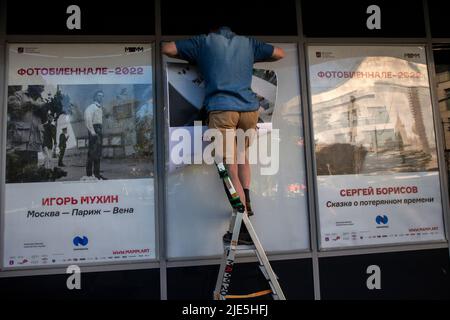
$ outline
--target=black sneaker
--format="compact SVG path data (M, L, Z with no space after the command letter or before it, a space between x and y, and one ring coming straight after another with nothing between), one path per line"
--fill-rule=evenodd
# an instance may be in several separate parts
M253 243L253 242L249 234L250 233L245 233L241 232L239 236L238 245L252 245ZM229 244L231 241L232 237L232 233L228 232L226 233L225 233L223 237L223 241L225 244Z
M251 207L251 203L250 202L246 202L247 215L250 217L254 215L254 213Z
M249 217L254 215L254 213L251 207L250 190L244 188L245 198L246 203L245 203L247 211L247 214Z

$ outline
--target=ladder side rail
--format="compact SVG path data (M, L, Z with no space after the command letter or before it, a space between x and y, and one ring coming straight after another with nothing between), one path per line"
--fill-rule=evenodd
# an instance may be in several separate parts
M255 231L248 217L245 214L243 217L243 221L247 228L254 243L256 249L263 265L269 275L270 281L274 287L276 293L282 301L286 299L276 276L272 268L265 252Z

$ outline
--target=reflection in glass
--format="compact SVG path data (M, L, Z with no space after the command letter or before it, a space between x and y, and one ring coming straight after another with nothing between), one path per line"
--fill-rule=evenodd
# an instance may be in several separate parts
M355 71L379 71L383 70L421 72L423 78L414 82L396 79L348 79L328 88L320 87L314 88L316 92L312 97L316 155L318 175L369 174L386 174L400 172L412 172L437 171L437 164L429 90L427 81L425 64L415 63L392 57L376 56L377 57L350 58L345 63L356 66ZM331 66L321 66L325 69Z
M260 103L258 127L266 129L255 142L271 141L273 130L279 130L279 139L276 139L279 146L279 170L271 175L264 175L260 172L269 165L260 163L252 165L252 181L250 189L252 207L255 212L252 221L265 248L270 252L289 252L309 249L308 215L307 215L303 133L300 101L297 46L293 44L283 44L287 57L276 63L257 63L253 69L252 90L258 95ZM222 235L229 226L230 208L215 166L205 165L173 165L168 156L167 193L167 254L170 259L219 256L223 253ZM166 70L167 80L166 87L168 118L168 135L181 127L191 131L193 120L204 120L204 115L198 111L202 106L203 97L201 77L193 72L195 67L173 61L168 61ZM268 144L268 155L275 159L276 155ZM169 141L168 150L177 142Z
M441 120L444 134L445 156L447 166L447 170L450 175L450 45L436 45L434 48L434 57L436 69L437 90Z

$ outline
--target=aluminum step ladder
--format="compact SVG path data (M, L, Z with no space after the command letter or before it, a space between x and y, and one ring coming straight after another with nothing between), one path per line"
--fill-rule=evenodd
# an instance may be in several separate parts
M227 195L233 208L229 231L232 233L230 244L224 244L224 253L223 260L220 266L214 294L214 300L239 299L254 298L266 295L271 294L274 300L286 300L277 277L272 268L266 254L250 221L244 206L235 190L224 164L216 164L218 169L219 175L223 181ZM231 283L231 278L236 256L238 252L253 252L256 256L259 262L259 268L269 285L271 289L250 294L242 295L228 295L228 291ZM240 245L238 241L242 223L246 226L253 243L250 245Z

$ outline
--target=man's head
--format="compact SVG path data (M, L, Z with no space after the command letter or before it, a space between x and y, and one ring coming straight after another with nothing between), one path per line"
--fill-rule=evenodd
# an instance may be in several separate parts
M102 90L99 90L95 92L93 96L93 100L98 103L101 104L103 103L104 94Z
M67 133L67 128L63 128L62 131L63 133Z
M34 97L40 97L45 88L45 86L41 85L29 85L27 90L30 95Z
M12 96L17 92L22 90L22 86L18 85L19 86L8 86L8 96Z
M214 33L219 31L221 27L221 25L215 24L213 26L212 24L209 28L209 31L210 33Z
M232 29L232 27L227 19L223 18L214 17L210 17L211 21L210 20L207 24L208 28L208 31L212 33L214 32L218 32L222 27L226 27L230 29Z

